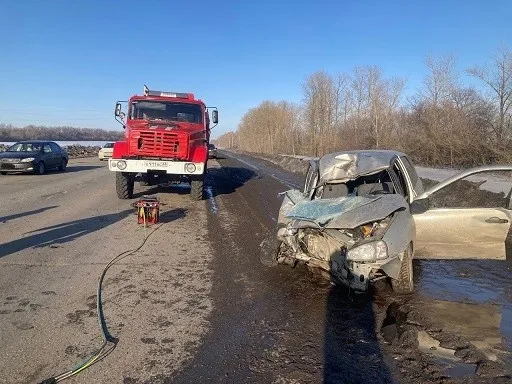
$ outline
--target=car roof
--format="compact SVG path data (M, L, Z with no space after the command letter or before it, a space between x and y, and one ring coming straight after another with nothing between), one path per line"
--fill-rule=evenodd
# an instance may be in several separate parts
M330 153L323 156L319 159L318 164L320 176L320 180L324 182L349 180L364 175L368 175L377 173L390 167L393 159L398 156L406 156L404 153L392 150L354 150L352 151L343 151Z
M20 141L15 142L17 143L55 143L54 141L46 140L24 140Z
M352 150L348 151L344 151L334 152L323 156L327 156L333 156L331 155L337 156L345 154L350 154L362 156L369 157L380 160L389 162L396 156L407 156L403 153L398 151L392 150Z

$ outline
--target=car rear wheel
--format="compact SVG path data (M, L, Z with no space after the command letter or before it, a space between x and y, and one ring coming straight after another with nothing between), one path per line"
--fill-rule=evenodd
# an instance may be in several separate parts
M412 260L413 258L412 247L410 244L407 249L404 253L404 256L401 265L399 274L396 279L391 279L391 286L394 292L401 294L411 293L414 287L413 284L413 269Z
M6 172L2 172L4 171L0 172L1 175L5 175L8 173Z
M62 159L60 164L58 168L60 170L58 171L64 172L66 169L67 165L67 161L64 159Z
M44 174L46 169L45 166L44 161L43 163L42 161L38 163L34 169L34 173L38 175L42 175Z

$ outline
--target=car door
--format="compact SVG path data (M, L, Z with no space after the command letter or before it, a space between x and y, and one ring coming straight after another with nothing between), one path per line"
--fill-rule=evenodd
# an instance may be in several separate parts
M55 162L55 166L59 166L60 165L62 160L64 159L65 161L65 156L62 150L56 143L52 142L48 143L50 144L53 154Z
M455 175L436 185L416 197L412 203L411 207L416 227L416 241L414 246L416 258L443 259L506 259L508 245L506 243L512 219L511 200L512 172L512 166L485 166L471 169ZM501 174L504 170L509 174L507 178Z
M49 143L45 143L44 142L43 147L42 159L45 164L46 169L54 168L56 165L55 155L53 152L51 147Z

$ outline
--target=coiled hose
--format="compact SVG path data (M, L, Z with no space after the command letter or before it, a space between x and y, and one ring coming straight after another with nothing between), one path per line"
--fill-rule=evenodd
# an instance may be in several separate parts
M148 239L154 232L160 228L162 224L161 224L147 235L146 227L147 229L145 213L143 213L144 223L144 238L141 244L135 249L122 252L116 256L106 265L101 274L97 288L97 301L96 303L99 325L103 341L101 347L85 360L75 366L70 370L53 377L48 378L40 382L39 384L55 384L79 373L92 365L104 357L110 352L105 349L109 343L112 344L111 352L117 343L116 339L110 335L105 321L103 316L102 299L101 301L102 283L104 278L109 268L118 261L139 251L145 244Z

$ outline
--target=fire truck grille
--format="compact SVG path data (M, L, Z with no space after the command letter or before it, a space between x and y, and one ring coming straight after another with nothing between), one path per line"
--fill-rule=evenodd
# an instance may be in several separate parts
M173 133L158 131L149 131L147 132L141 132L137 144L137 154L142 155L169 158L178 158L187 156L187 137L184 135L180 135Z

